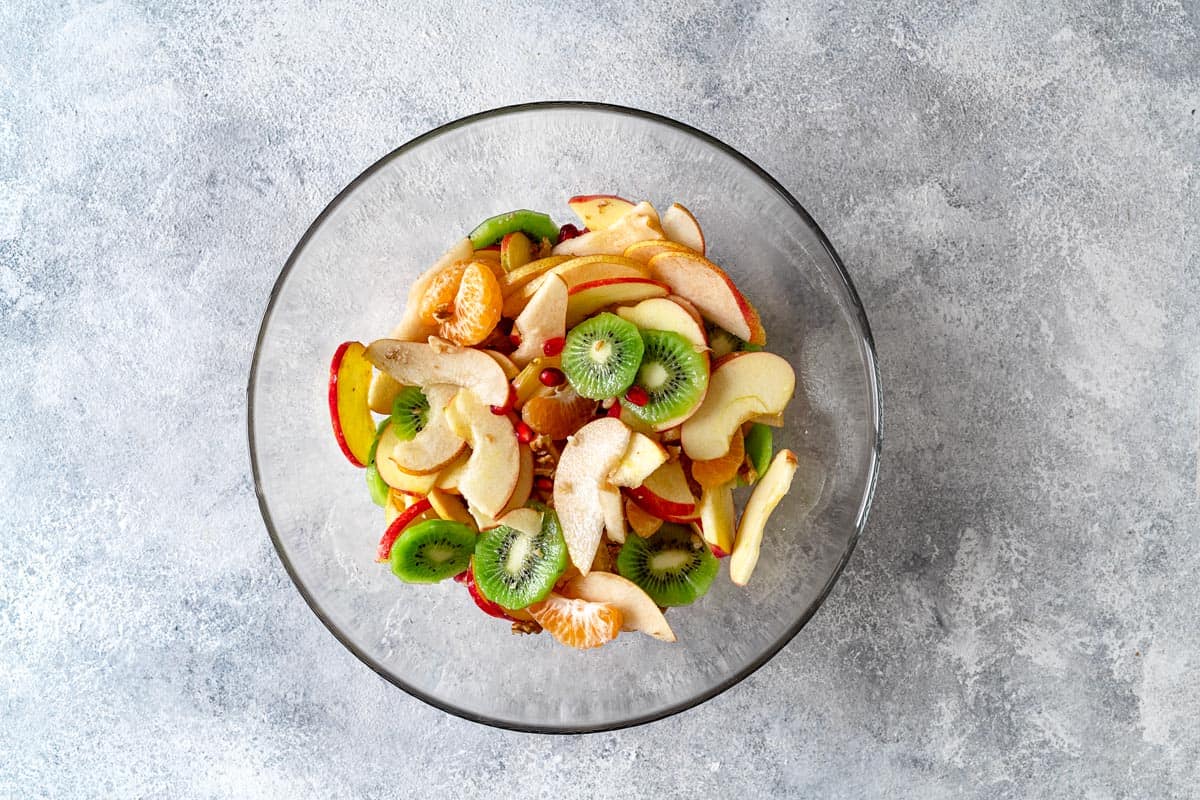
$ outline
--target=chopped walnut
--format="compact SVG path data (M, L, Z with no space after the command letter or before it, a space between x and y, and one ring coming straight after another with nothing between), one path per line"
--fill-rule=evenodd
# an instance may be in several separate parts
M531 620L529 621L514 621L511 626L512 633L515 635L528 635L540 633L544 629L535 621Z

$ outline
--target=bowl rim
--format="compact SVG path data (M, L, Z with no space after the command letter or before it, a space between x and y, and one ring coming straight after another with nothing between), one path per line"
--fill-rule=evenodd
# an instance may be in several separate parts
M877 488L882 442L882 391L875 344L863 303L840 256L809 212L774 178L749 157L708 133L669 117L633 107L589 101L554 100L521 103L497 107L452 120L411 139L376 160L351 181L317 215L293 249L273 285L259 327L247 383L247 433L252 475L259 509L279 559L302 598L330 633L350 652L383 679L434 708L470 721L517 732L549 734L575 734L604 732L639 726L670 717L705 703L744 680L768 662L793 639L823 605L844 570L865 527ZM672 127L713 147L742 164L766 184L806 223L836 267L857 317L870 387L870 406L875 438L871 449L869 474L847 549L814 602L800 616L779 638L741 669L694 696L659 710L610 723L580 724L540 724L516 722L464 709L404 682L356 645L329 617L299 577L277 533L263 490L254 438L254 390L264 338L281 289L306 245L332 212L367 179L400 155L441 135L485 119L548 110L587 110L632 117Z

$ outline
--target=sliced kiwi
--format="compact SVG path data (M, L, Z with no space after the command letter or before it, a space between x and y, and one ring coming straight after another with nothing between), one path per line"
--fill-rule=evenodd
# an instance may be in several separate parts
M620 395L633 383L643 356L644 344L635 325L611 313L604 312L582 322L567 334L561 357L562 369L580 397L599 400Z
M622 406L640 420L652 426L673 420L685 414L702 400L706 390L709 374L706 355L697 352L692 343L677 332L647 330L641 332L644 345L644 353L634 384L644 389L649 400L641 406L622 397Z
M771 428L760 423L753 423L745 435L745 461L749 468L747 472L747 482L753 483L765 473L773 455L773 434Z
M708 334L712 357L716 359L739 350L743 341L724 329L717 326L710 326Z
M473 529L465 524L448 520L434 519L419 523L405 530L392 548L390 558L391 571L401 580L408 583L434 583L461 573L468 567L477 538Z
M628 536L617 557L617 569L619 574L641 587L660 607L689 605L707 592L717 573L719 565L706 543L688 528L666 522L655 534L648 538Z
M387 417L379 423L376 434L369 451L368 460L365 472L367 485L373 502L382 507L386 506L389 491L389 487L380 475L375 463L378 445L382 435L391 421L391 417Z
M394 399L391 419L397 438L401 441L411 441L427 424L430 407L429 401L419 387L411 386L401 390Z
M538 506L543 512L541 528L537 536L503 525L480 534L475 546L473 572L477 587L486 598L508 609L521 609L546 597L567 566L567 550L557 515L553 510Z

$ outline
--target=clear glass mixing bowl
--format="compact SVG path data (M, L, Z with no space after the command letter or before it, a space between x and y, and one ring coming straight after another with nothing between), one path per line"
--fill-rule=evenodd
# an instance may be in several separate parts
M843 265L819 227L788 192L753 162L710 136L664 117L616 106L555 102L501 108L459 120L424 134L381 159L350 184L318 217L296 247L273 289L248 381L249 434L254 480L263 516L278 553L301 594L333 634L360 659L390 682L434 706L472 720L509 728L547 732L597 731L644 723L691 707L732 686L767 661L800 630L821 604L846 563L866 520L875 484L880 443L880 389L868 320ZM785 356L797 370L799 390L775 443L798 451L802 465L792 492L772 516L760 560L748 588L731 585L725 565L709 593L694 605L668 613L679 642L670 645L639 634L626 634L601 649L581 652L562 647L547 636L513 636L507 624L478 612L462 585L451 581L432 586L403 585L373 559L385 520L367 496L362 471L349 466L331 435L326 399L329 360L340 341L383 337L397 320L410 282L455 240L484 218L512 208L536 208L568 222L565 199L578 193L610 193L651 201L661 209L678 199L695 213L704 228L711 258L728 271L763 316L770 350Z

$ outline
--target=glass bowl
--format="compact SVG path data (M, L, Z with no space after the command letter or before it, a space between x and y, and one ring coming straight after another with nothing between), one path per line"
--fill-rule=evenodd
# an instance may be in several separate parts
M553 102L506 107L474 115L429 131L376 162L335 198L305 233L277 279L261 327L248 385L249 440L260 510L281 559L305 600L338 640L386 680L440 709L479 722L519 730L562 733L607 730L652 721L699 704L740 681L778 652L813 616L841 572L866 521L876 479L880 440L880 390L873 345L864 309L838 256L815 222L791 195L752 161L707 134L667 118L627 108L589 103ZM632 632L597 650L574 651L545 636L513 636L507 623L481 614L462 585L450 580L433 586L404 585L373 559L385 520L366 492L363 472L348 465L331 432L326 401L329 361L339 342L384 337L397 320L410 283L456 239L489 215L516 208L544 209L561 222L572 220L564 201L578 193L610 193L650 201L663 210L676 199L692 209L704 228L711 258L728 271L762 315L770 349L788 359L798 372L798 392L774 441L799 453L801 466L791 492L771 518L756 571L746 589L731 585L725 563L711 590L696 604L668 612L679 642L669 644Z

